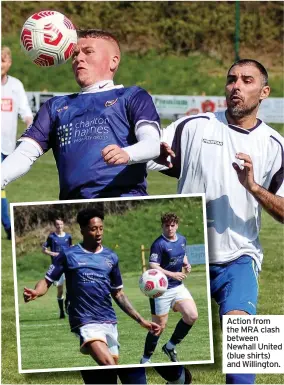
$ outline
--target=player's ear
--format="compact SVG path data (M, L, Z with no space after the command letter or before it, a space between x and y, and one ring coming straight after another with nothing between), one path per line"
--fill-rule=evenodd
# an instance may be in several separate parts
M113 72L116 72L118 68L120 62L120 58L118 54L111 56L110 66L110 70Z
M268 86L264 86L262 89L260 97L260 101L261 101L265 99L269 97L268 96L270 95L270 87Z

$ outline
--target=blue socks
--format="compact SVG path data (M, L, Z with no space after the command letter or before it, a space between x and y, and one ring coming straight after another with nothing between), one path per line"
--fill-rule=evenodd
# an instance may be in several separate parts
M226 384L254 384L255 382L256 375L254 374L241 374L236 373L232 374L226 374Z

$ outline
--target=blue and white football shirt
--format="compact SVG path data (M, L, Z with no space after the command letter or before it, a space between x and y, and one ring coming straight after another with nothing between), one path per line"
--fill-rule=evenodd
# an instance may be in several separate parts
M284 155L283 151L284 143L283 137L276 131L258 119L256 125L248 130L228 123L224 112L200 114L181 118L164 129L162 141L167 142L174 150L176 157L172 160L174 167L164 172L178 179L178 193L205 193L207 205L207 220L210 263L219 264L227 263L238 258L243 255L249 255L255 260L259 269L261 269L263 254L259 239L262 207L253 196L244 187L239 181L236 173L231 164L237 161L235 154L241 152L249 155L253 162L254 178L258 184L274 194L284 197ZM150 169L166 169L152 162L148 163Z
M166 238L163 234L158 238L154 242L151 247L150 255L149 260L150 263L156 263L160 265L164 269L173 272L181 272L183 265L183 261L185 254L186 242L186 238L180 234L176 233L176 240L170 240ZM168 289L179 286L182 282L172 278L168 277Z
M32 139L38 143L44 153L52 148L59 173L60 199L72 199L119 196L146 195L146 163L127 165L105 165L101 152L108 145L115 144L123 148L137 143L135 132L136 125L142 122L148 122L156 124L159 130L160 121L151 97L144 89L135 86L127 88L116 86L103 92L74 94L61 97L55 97L47 101L41 108L36 116L32 125L25 131L20 140Z
M43 245L44 247L49 248L53 252L59 252L66 248L70 247L72 244L72 238L71 234L67 233L66 232L63 236L59 236L56 232L51 232L53 233L50 233L46 241ZM55 258L51 256L52 261Z
M93 253L86 250L79 244L68 249L64 249L54 260L46 274L45 278L52 282L58 280L62 273L65 273L66 281L66 286L70 303L68 309L70 326L72 331L76 331L79 326L89 323L108 323L117 324L116 315L112 306L111 294L111 290L122 288L122 280L118 264L118 256L112 251L104 246L99 252Z

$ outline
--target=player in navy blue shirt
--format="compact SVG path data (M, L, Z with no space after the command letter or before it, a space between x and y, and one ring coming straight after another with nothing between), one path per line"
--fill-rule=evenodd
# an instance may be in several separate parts
M45 243L43 244L42 249L43 253L51 257L51 262L53 262L54 258L58 256L60 252L65 248L69 248L72 244L72 238L71 234L64 232L64 223L61 217L54 220L55 232L50 233ZM64 300L63 290L65 277L63 273L60 278L56 282L55 280L54 284L57 288L57 297L58 305L60 310L60 314L59 318L65 318L64 308L63 304ZM66 291L65 307L67 308L68 302L67 293Z
M147 195L146 173L146 162L158 156L160 152L160 121L151 96L142 88L135 86L125 88L121 85L114 85L113 78L118 68L120 60L120 49L116 38L108 32L97 30L82 30L78 32L79 41L73 55L72 64L75 78L81 89L79 93L51 98L41 107L32 124L23 134L18 147L2 164L2 183L3 187L13 180L27 172L34 161L51 148L55 158L59 176L60 199L71 199L141 195Z
M159 118L150 95L144 90L138 87L115 86L112 80L118 68L120 57L120 49L116 38L108 32L95 30L78 31L78 44L73 57L72 65L76 81L82 89L80 93L60 98L56 97L45 103L35 118L34 124L22 136L20 146L2 163L1 183L3 187L27 172L35 160L50 148L52 148L58 168L60 188L60 199L68 199L117 196L146 195L146 171L145 162L158 156L160 152L160 129ZM111 371L97 371L82 371L85 383L112 383L110 379ZM145 370L140 368L122 369L125 374L124 383L145 383ZM175 381L180 378L181 367L159 367L155 369L168 381Z
M148 322L135 310L122 290L122 280L119 268L117 255L111 250L102 245L103 231L103 215L94 209L85 209L78 213L77 219L83 236L83 242L72 247L63 249L53 261L48 270L45 277L36 284L35 289L24 288L24 298L26 303L45 294L52 283L60 277L63 272L66 276L66 282L70 304L68 310L69 319L71 330L80 337L80 349L83 354L89 354L100 365L116 365L118 361L117 320L112 304L111 296L121 309L143 327L156 334L160 331L160 327L153 322Z
M152 320L161 326L161 334L166 326L168 318L168 313L171 307L175 311L180 312L182 316L175 329L169 341L162 348L163 352L168 356L171 361L178 362L177 355L175 348L186 336L198 317L197 309L194 300L182 281L186 278L186 274L181 271L183 267L188 274L192 270L185 253L186 243L186 238L177 232L179 219L175 213L166 213L161 217L162 229L162 235L155 240L151 247L149 262L150 268L162 271L168 277L168 289L163 295L157 298L150 299L150 304L152 316ZM159 336L152 336L148 333L146 338L144 352L141 363L149 363L152 355L158 343Z

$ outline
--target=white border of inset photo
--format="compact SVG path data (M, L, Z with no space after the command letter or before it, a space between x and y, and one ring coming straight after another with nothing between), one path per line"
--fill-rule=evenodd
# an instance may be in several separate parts
M212 326L211 303L210 289L209 270L208 242L207 233L207 222L206 211L205 194L181 194L138 197L117 198L95 199L59 201L29 202L14 203L10 205L11 210L12 238L13 273L14 279L15 306L16 322L17 345L18 361L18 367L19 373L32 373L49 372L72 371L95 369L123 368L132 367L142 367L161 366L206 364L214 363L213 338ZM25 206L34 206L72 204L98 203L116 201L148 200L171 199L193 198L194 197L201 197L202 199L203 223L205 251L207 296L207 308L209 332L210 358L209 360L199 361L184 361L175 363L171 362L163 363L156 363L144 365L140 364L134 364L111 366L99 366L55 368L41 369L22 369L22 351L20 333L19 301L18 294L17 264L16 263L16 244L14 218L14 207ZM148 319L151 319L150 310ZM58 341L54 341L57 345L58 349Z

